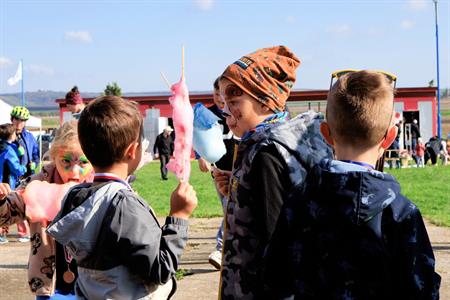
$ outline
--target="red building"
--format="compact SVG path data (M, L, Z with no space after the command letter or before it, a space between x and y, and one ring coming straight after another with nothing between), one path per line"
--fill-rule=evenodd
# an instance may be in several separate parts
M415 88L398 88L395 97L395 111L402 115L405 124L411 123L415 119L418 121L422 136L424 141L437 134L437 110L436 106L437 88L417 87ZM292 91L288 103L289 110L295 113L311 109L324 112L326 107L326 99L328 90L312 90L308 91ZM161 95L123 97L138 103L140 109L145 119L150 112L160 112L156 115L160 118L167 118L166 124L171 124L172 109L168 101L170 94L159 94ZM190 99L192 104L200 102L206 105L212 104L212 93L190 93ZM59 104L60 112L60 122L71 118L65 103L65 99L58 99L55 101ZM159 127L149 131L161 132L164 125L160 122L152 125ZM85 103L90 101L94 98L86 98Z

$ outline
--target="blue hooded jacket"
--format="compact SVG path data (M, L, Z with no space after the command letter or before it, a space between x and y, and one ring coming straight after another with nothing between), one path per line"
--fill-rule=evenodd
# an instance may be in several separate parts
M1 182L7 183L10 185L11 189L15 189L20 177L26 172L26 167L20 164L18 156L16 150L15 146L13 144L6 141L0 141L0 174Z
M289 244L295 287L295 299L365 299L439 299L440 276L435 271L435 259L425 226L419 210L414 204L400 193L400 185L391 175L371 170L357 165L325 159L309 173L304 187L298 189L291 195L287 211Z

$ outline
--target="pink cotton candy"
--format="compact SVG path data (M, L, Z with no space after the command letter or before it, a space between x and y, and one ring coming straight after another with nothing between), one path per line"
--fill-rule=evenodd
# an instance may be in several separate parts
M26 207L26 215L30 218L31 222L41 222L43 223L52 221L60 210L61 206L61 202L68 190L77 183L73 182L69 182L65 184L60 184L50 183L43 181L34 180L28 184L22 194Z
M173 123L175 131L174 152L174 159L171 159L167 166L169 170L175 173L176 177L180 180L187 182L189 181L191 164L190 166L190 160L192 147L193 131L193 110L189 100L188 90L183 77L182 79L171 87L172 96L168 99L173 109Z

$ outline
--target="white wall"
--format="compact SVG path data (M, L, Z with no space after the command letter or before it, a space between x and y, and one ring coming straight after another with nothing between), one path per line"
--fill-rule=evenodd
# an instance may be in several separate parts
M433 136L432 123L432 102L430 101L419 101L418 104L420 123L420 131L423 142L425 143Z

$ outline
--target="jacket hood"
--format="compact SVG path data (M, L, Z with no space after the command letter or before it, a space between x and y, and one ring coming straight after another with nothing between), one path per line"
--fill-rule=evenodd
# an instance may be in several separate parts
M4 151L6 148L7 150L8 142L4 140L0 140L0 153Z
M113 197L119 190L124 189L124 185L116 182L94 185L87 183L80 184L72 188L66 195L60 211L51 224L47 227L47 233L54 237L58 242L67 247L69 252L75 259L80 261L86 258L94 251L100 229L103 221Z
M356 224L371 223L376 216L381 217L380 212L388 206L392 204L394 200L400 197L400 185L391 175L373 170L369 170L363 167L356 165L334 160L325 159L313 169L307 185L314 193L314 203L318 204L316 214L326 218L337 213L342 214ZM330 206L326 203L334 202Z
M332 157L332 150L324 140L320 132L320 124L324 119L323 114L312 111L308 111L299 115L292 119L274 126L269 127L262 131L253 134L245 143L247 147L253 144L257 144L255 150L249 155L251 160L258 150L258 149L270 144L274 144L278 150L286 159L287 164L290 169L290 176L294 185L301 184L306 176L306 171L319 164L322 159ZM294 159L301 165L293 164Z

